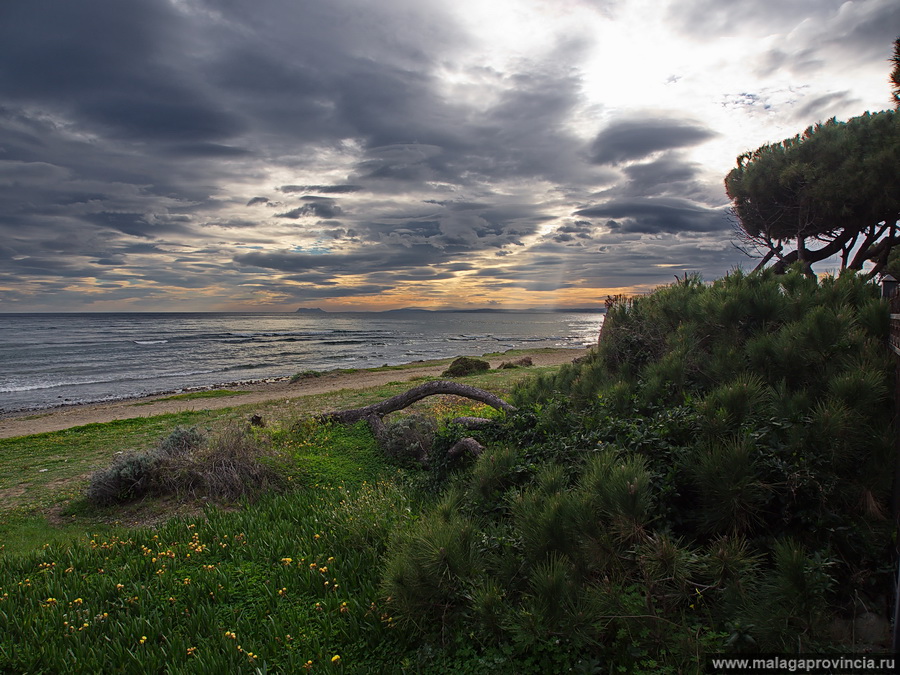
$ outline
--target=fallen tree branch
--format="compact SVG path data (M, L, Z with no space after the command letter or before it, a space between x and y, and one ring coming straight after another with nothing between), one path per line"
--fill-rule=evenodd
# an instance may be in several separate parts
M515 412L516 408L499 397L487 391L453 381L438 380L419 385L403 393L364 407L322 414L315 418L321 422L337 422L343 424L351 424L361 420L366 420L370 427L377 442L383 447L387 438L387 428L383 420L384 415L401 410L426 397L436 395L455 395L478 401L505 412ZM472 437L461 438L447 453L448 457L453 458L469 453L478 456L484 451L484 447ZM468 429L476 429L495 423L491 419L474 417L458 417L451 421ZM427 464L427 457L419 457L419 461Z
M456 458L468 452L476 456L480 455L485 449L480 443L473 438L469 437L462 438L447 451L447 456L450 458Z
M424 398L435 395L457 395L484 403L496 409L508 412L514 412L516 408L499 397L487 391L456 382L443 380L437 380L416 386L406 392L365 407L327 413L317 417L318 421L327 422L331 421L347 424L351 424L363 419L368 420L374 416L380 419L385 415L403 409Z

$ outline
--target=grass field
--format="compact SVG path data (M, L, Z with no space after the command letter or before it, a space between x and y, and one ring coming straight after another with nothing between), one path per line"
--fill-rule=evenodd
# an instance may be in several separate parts
M362 406L407 390L411 383L392 382L385 386L213 411L199 411L89 425L58 432L0 440L0 671L21 672L366 672L412 672L447 666L429 662L393 628L379 588L381 560L394 535L415 519L432 496L421 488L423 471L391 465L383 458L364 422L348 427L302 422L315 413ZM265 496L256 503L212 504L199 499L151 498L120 506L100 508L90 505L83 496L92 472L109 465L119 454L145 451L178 426L210 431L235 422L242 424L253 414L263 416L267 425L251 431L280 457L291 487L284 493ZM504 395L524 376L554 368L496 371L465 378L465 382ZM445 417L481 413L481 404L454 397L432 397L412 408Z

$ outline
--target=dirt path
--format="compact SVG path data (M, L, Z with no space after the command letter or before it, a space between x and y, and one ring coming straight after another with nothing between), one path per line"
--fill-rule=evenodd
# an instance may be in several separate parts
M447 361L443 360L430 365L423 365L400 370L372 371L362 370L351 373L329 373L317 378L306 379L293 383L286 380L239 386L248 393L218 398L205 398L190 400L166 400L166 395L95 404L78 405L55 408L46 411L19 413L0 418L0 438L6 438L61 430L80 425L195 410L209 410L320 394L346 389L364 389L395 381L404 381L423 376L439 376L446 367ZM552 351L520 352L514 357L507 356L485 357L494 369L502 362L525 355L531 356L535 366L561 365L585 354L588 350L560 349Z

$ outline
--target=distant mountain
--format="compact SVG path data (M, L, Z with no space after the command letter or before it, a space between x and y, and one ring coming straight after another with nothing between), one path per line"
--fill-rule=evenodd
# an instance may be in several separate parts
M427 309L410 307L373 312L386 314L409 313L429 314L438 313L505 313L510 314L533 313L605 313L605 308L558 308L548 309L542 308L520 309L498 309L490 308L468 309ZM295 312L307 314L324 314L329 312L320 308L299 308ZM368 313L363 311L354 311L354 313Z

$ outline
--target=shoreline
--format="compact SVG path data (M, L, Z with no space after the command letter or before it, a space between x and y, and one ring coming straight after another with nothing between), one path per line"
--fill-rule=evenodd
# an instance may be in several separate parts
M16 411L0 414L0 439L58 431L82 425L197 410L212 410L327 393L344 389L363 389L397 381L408 381L417 377L439 376L453 358L431 361L418 361L387 368L362 369L351 372L327 371L316 377L306 378L291 382L291 377L269 378L258 381L239 381L207 387L186 388L150 395L101 402L66 404L49 408ZM535 366L562 365L588 353L589 348L543 348L534 350L520 349L479 357L489 362L492 368L497 368L501 362L530 355ZM192 399L172 399L181 394L229 389L240 386L242 393L218 397L204 397ZM522 372L526 374L530 368L522 367Z

